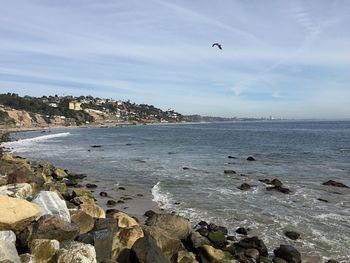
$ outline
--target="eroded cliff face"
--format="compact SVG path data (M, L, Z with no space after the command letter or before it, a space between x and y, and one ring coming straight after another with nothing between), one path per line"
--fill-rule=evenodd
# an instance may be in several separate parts
M11 108L0 107L0 111L1 111L3 117L1 121L0 125L4 126L15 127L22 127L27 128L41 126L47 126L47 124L44 119L40 114L29 114L27 111L10 109Z

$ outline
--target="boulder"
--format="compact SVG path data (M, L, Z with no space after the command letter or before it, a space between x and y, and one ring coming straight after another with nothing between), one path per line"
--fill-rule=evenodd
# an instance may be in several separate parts
M80 204L78 208L88 214L94 218L105 218L106 216L105 212L101 207L96 204L94 200L88 197L84 196L83 196L76 199L75 197L75 200L79 199L78 200Z
M178 263L198 263L198 261L196 259L194 254L185 250L181 250L172 257L171 262Z
M68 196L68 190L67 185L63 182L55 181L51 181L53 182L46 182L43 187L44 189L48 191L55 192L60 195L64 196Z
M277 179L273 179L270 183L272 185L276 186L277 187L281 187L283 185L281 181Z
M242 235L247 235L248 233L247 229L246 229L243 227L239 227L235 232Z
M31 170L18 169L9 174L8 177L7 183L10 184L27 183L32 184L30 183L34 183L40 186L42 186L43 185L45 181L41 178L34 176L33 172L29 171Z
M244 190L248 190L252 187L250 185L246 183L242 183L238 188L241 190L246 191Z
M277 186L269 186L271 187L266 187L267 192L268 191L270 191L274 190L285 194L289 194L291 192L290 189L286 188L287 187Z
M209 230L207 228L203 227L196 230L196 231L201 235L205 237L207 237L209 233Z
M117 259L119 263L120 262L127 262L130 256L130 250L131 248L138 239L143 237L144 235L142 228L137 225L129 228L123 228L118 231L114 233L112 249L112 258Z
M34 256L28 253L23 254L19 255L21 262L22 263L37 263L34 260Z
M219 231L210 231L208 235L208 239L213 243L217 245L220 245L225 243L226 241L225 234L223 232Z
M97 263L96 256L95 248L91 245L73 241L66 241L61 243L61 248L57 253L57 263L72 263L76 262L85 263Z
M148 235L138 239L137 240L133 245L130 251L130 262L147 263L170 263L170 261L165 255L159 247L158 248L156 241L150 236Z
M301 263L301 256L298 250L293 247L294 246L288 245L280 245L280 247L274 250L274 254L278 257L283 259L288 263Z
M210 241L205 237L200 234L201 233L195 232L191 232L191 234L189 236L189 242L190 244L196 252L198 249L198 248L204 245L210 245Z
M169 260L179 251L184 249L184 247L180 240L178 239L173 238L167 235L167 231L166 233L163 229L153 226L142 226L143 232L144 232L144 236L150 236L155 240L158 247L162 250L165 255Z
M254 157L250 156L248 156L246 160L251 161L255 161L256 159Z
M78 225L80 230L79 231L80 234L84 234L92 230L94 226L94 219L89 215L83 211L81 210L72 210L70 213L71 218L72 219L70 220Z
M90 189L94 189L98 187L96 186L98 185L89 183L87 185L86 183L86 188Z
M122 212L119 211L115 213L111 213L107 216L111 218L112 218L117 222L117 226L121 228L127 228L139 225L135 219L126 214Z
M68 222L55 215L46 215L41 217L38 221L34 223L32 232L31 236L31 240L36 239L54 239L59 241L70 240L74 239L78 235L79 231L79 227L77 224Z
M38 263L55 262L56 260L56 256L55 258L56 253L59 249L60 245L58 241L57 240L41 239L35 239L31 241L29 245L29 249L31 253L33 256L35 262Z
M288 263L283 259L278 257L274 257L272 261L274 263Z
M207 245L205 245L199 248L199 255L202 263L217 263L222 261L223 260L228 260L232 259L232 255L228 252L220 250L221 249L215 249L214 247Z
M32 195L33 194L32 187L30 184L26 183L22 183L18 184L10 184L3 186L0 187L0 195L6 195L12 197L24 199L30 198Z
M64 172L66 171L60 168L56 168L53 173L53 176L57 178L57 179L61 179L69 176L68 175L66 172Z
M300 236L300 234L294 231L286 231L285 234L287 237L293 240L297 240Z
M16 236L14 232L12 231L0 231L0 241L5 241L9 243L13 243L15 246L16 240Z
M155 226L163 229L171 237L182 240L187 238L191 230L190 224L188 219L181 216L169 214L154 214L153 216L149 217L146 221L146 225L151 226Z
M153 215L157 213L152 210L147 210L144 214L144 216L149 217L153 216Z
M260 254L258 250L253 248L251 249L247 249L245 252L245 256L249 258L252 258L256 260L259 258L259 254Z
M228 156L229 159L237 159L237 157L233 156Z
M250 249L252 248L257 249L262 256L268 256L268 252L267 248L262 240L257 237L252 237L250 238L245 238L239 241L237 244L239 246L246 249Z
M60 217L62 219L68 222L72 221L71 220L69 211L66 205L66 202L60 198L56 192L46 191L41 191L31 202L36 204L40 207L41 211L41 215L56 215Z
M329 180L329 181L323 183L322 185L332 186L336 187L349 188L348 186L340 182L337 182L333 180Z
M94 198L92 192L90 190L83 188L75 188L74 190L73 188L72 195L73 199L75 197L83 197L81 196L87 197L92 199Z
M19 232L23 230L33 221L40 215L40 208L35 204L33 204L27 201L22 199L5 196L0 195L0 230L12 230L16 232Z
M340 263L338 261L331 259L330 259L325 263Z
M108 194L107 193L102 191L103 192L101 192L98 194L102 197L108 197Z
M15 246L12 242L8 242L6 241L0 240L0 262L9 263L21 263L18 253Z
M115 206L116 205L116 201L112 200L108 200L106 204L108 206Z
M271 181L268 179L259 179L259 181L264 183L267 184L271 184Z

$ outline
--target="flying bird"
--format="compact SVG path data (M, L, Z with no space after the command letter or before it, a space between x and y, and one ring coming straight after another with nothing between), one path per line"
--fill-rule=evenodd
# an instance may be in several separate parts
M214 43L212 46L212 47L216 46L221 50L222 50L222 46L218 43Z

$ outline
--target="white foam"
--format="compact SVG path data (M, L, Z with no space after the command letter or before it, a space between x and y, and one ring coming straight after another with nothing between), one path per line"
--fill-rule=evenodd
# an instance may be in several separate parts
M64 133L59 133L47 135L39 136L31 138L23 139L16 141L12 141L3 143L3 146L11 148L12 150L16 150L20 149L24 146L32 145L33 143L40 142L52 139L54 138L63 137L69 136L71 134L68 132L62 132Z
M156 185L153 186L151 191L152 193L153 198L152 201L156 202L160 208L164 209L168 209L171 207L171 203L172 197L170 193L162 191L161 188L161 183L159 180Z

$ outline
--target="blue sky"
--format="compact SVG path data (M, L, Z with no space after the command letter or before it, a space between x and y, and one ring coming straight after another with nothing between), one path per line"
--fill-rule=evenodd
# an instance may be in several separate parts
M148 103L166 109L170 108L186 114L198 113L203 115L252 117L269 116L289 118L350 118L350 0L311 0L305 1L251 0L220 0L216 1L192 0L59 0L0 0L0 92L14 92L24 95L89 95L133 101L137 103ZM213 42L222 43L223 50L210 47Z

